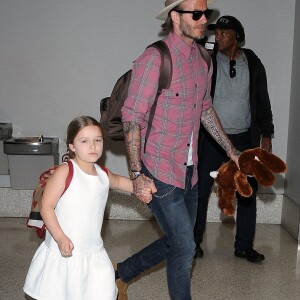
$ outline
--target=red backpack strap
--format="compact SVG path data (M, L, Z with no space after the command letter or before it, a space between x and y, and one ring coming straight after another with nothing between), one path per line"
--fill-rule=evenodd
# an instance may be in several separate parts
M108 172L107 168L101 165L99 165L102 170L108 175Z
M69 168L69 172L67 177L66 180L65 188L62 194L63 195L68 188L72 180L74 171L72 162L69 159L67 162Z

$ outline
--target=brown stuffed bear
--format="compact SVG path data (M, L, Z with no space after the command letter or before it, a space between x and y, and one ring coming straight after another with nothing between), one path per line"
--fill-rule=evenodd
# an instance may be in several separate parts
M252 193L252 189L247 179L247 176L254 176L258 183L263 186L270 186L275 182L275 178L272 172L277 173L282 173L286 171L286 164L279 158L273 154L266 151L260 148L246 150L239 156L239 170L235 163L231 160L221 166L216 173L217 175L212 172L211 176L215 177L215 181L217 185L217 189L216 193L219 198L219 207L224 214L230 216L234 214L235 210L233 203L235 198L235 191L239 192L243 197L249 197Z

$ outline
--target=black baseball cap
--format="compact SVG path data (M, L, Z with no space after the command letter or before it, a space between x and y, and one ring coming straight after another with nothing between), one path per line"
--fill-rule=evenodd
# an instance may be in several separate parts
M235 31L236 32L244 32L244 28L240 22L239 20L232 16L222 16L217 20L216 24L209 24L207 27L208 30L215 30L216 28L225 29L231 29Z

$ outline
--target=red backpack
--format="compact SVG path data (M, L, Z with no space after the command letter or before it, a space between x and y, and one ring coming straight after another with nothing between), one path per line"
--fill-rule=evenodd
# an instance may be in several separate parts
M54 173L58 166L54 166L41 174L39 178L39 182L33 193L32 200L31 211L28 218L26 223L29 228L34 228L38 237L42 239L45 237L46 228L40 212L41 201L46 184L50 176ZM67 177L66 182L65 188L63 194L69 186L73 176L73 166L71 162L67 161L69 168L69 172Z

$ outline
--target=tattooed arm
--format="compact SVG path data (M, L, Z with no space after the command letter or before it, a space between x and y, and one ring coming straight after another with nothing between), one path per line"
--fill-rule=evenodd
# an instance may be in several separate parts
M129 164L130 170L134 170L138 171L142 169L141 160L141 132L139 124L138 124L134 122L124 122L123 124L123 128L125 140L126 149L128 154L129 160Z
M204 126L209 133L218 143L226 152L228 157L230 157L238 166L238 158L240 155L240 153L233 145L226 134L216 113L213 107L210 108L202 112L201 118L201 122L203 126Z
M134 122L123 122L123 128L126 148L129 160L129 164L130 170L135 171L139 171L142 169L141 156L141 136L140 125ZM143 193L143 187L147 188L152 182L152 180L143 174L132 181L133 183L133 187L134 193L138 199L146 203L149 203L149 197L145 197Z

